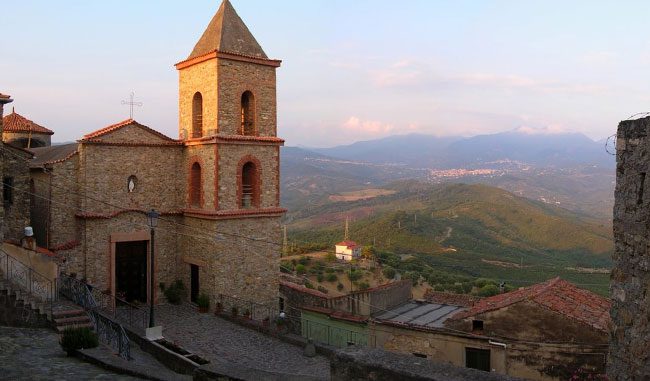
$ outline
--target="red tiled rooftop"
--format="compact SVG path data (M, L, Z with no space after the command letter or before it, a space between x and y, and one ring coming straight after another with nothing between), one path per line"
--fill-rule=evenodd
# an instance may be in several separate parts
M313 295L314 296L325 298L329 298L329 296L328 295L317 290L312 289L305 287L305 286L290 282L282 280L279 281L280 285L290 288L297 291Z
M130 125L135 125L140 127L158 136L163 139L174 142L177 141L147 126L143 125L132 119L127 119L118 123L110 125L85 135L82 137L81 141L91 140L96 141L96 139L111 132Z
M349 248L354 248L358 246L358 245L356 242L349 240L345 241L343 241L336 244L334 245L337 246L345 246Z
M0 93L0 99L8 99L11 97L8 95Z
M457 320L500 309L522 301L531 301L551 310L600 330L607 331L610 320L609 312L611 305L611 301L592 292L577 287L571 283L557 277L542 283L482 299L473 305L469 310L456 314L451 318Z
M444 292L435 291L428 289L425 294L423 298L428 302L432 303L441 304L452 305L464 307L471 307L482 298L465 294L460 294Z
M3 120L4 131L9 132L30 132L40 134L46 134L50 135L54 134L54 132L34 122L15 112L15 108L11 114L6 115Z

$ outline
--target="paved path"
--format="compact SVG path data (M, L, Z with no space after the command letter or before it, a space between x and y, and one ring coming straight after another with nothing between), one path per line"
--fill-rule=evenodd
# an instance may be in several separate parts
M207 359L215 359L225 361L255 369L289 374L299 376L309 376L326 380L330 379L329 360L322 356L310 358L303 356L303 348L292 345L250 329L235 324L210 314L199 314L189 305L176 306L170 305L156 306L156 324L163 324L163 334L167 340L175 342L182 347Z
M0 327L0 379L13 380L109 380L140 380L136 378L116 374L82 361L76 358L67 356L58 343L59 336L50 329L39 329Z

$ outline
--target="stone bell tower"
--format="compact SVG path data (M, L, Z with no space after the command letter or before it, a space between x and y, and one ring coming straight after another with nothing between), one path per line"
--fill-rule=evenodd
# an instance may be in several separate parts
M187 193L183 214L188 224L199 226L202 231L207 230L226 238L234 238L222 232L232 231L240 236L234 248L225 242L216 242L217 250L208 249L206 254L187 253L186 258L193 257L198 264L213 262L216 271L224 271L224 277L238 276L235 280L214 279L215 292L227 292L253 296L256 292L271 299L277 294L277 262L275 258L280 252L280 219L284 212L279 206L279 150L284 141L277 137L276 94L276 70L282 61L269 59L228 0L224 0L187 59L174 65L179 72L179 137L185 145L184 165L187 182ZM206 272L201 278L214 276L214 272ZM203 244L188 242L185 248Z

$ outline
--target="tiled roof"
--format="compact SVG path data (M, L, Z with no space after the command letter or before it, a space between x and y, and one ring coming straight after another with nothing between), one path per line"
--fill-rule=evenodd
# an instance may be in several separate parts
M466 294L460 294L444 292L440 292L429 289L425 293L423 297L427 302L434 303L452 305L464 307L471 307L482 298Z
M452 319L457 320L500 309L522 301L531 301L574 320L584 323L599 330L607 331L610 320L609 311L612 304L610 300L586 290L581 289L570 283L557 277L542 283L486 298L477 302L468 310L454 315Z
M458 312L465 309L459 306L431 303L422 303L410 301L388 311L384 311L375 317L375 321L386 322L391 322L409 326L416 326L428 328L443 328L445 321Z
M349 240L345 241L343 241L336 244L334 245L337 246L346 246L346 247L351 249L356 247L359 246L356 242Z
M280 285L283 286L287 287L300 292L327 299L330 297L326 294L317 290L308 288L302 285L301 285L283 280L280 280Z
M8 95L0 93L0 99L8 99L11 97Z
M37 134L46 134L50 135L54 134L54 132L30 120L15 112L15 108L11 114L6 115L3 119L3 126L5 132L31 132Z
M90 133L83 136L81 142L89 141L98 142L97 138L119 129L130 125L134 125L142 128L163 139L167 140L171 142L177 142L177 141L147 126L143 125L132 119L127 119L117 123L100 129Z
M257 58L267 58L266 54L234 9L228 0L224 0L197 43L188 58L189 59L195 58L216 51L245 55Z
M45 147L31 148L30 151L34 154L34 158L30 161L30 168L39 168L46 164L51 164L61 162L66 160L78 153L77 148L77 143L69 143L71 144L56 145Z
M303 306L302 309L305 310L324 314L328 315L332 319L349 321L359 323L368 321L369 318L366 316L356 315L341 311L333 310L329 308L321 307L307 306Z

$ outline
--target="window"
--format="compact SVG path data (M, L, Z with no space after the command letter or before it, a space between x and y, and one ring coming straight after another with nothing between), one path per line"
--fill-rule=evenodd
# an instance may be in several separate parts
M255 135L255 110L254 97L253 93L249 91L245 91L242 95L241 100L241 135Z
M133 175L132 175L128 177L127 182L127 189L128 193L131 193L135 191L137 184L137 177Z
M484 326L483 321L481 320L473 320L472 323L472 330L475 331L479 330L482 331Z
M257 185L258 177L256 165L252 162L247 162L242 166L241 187L241 193L240 208L252 208L258 206L258 192Z
M466 363L466 367L485 371L491 371L490 360L490 350L465 347Z
M426 354L418 353L411 353L416 357L423 358L427 358L427 355Z
M3 201L5 206L10 206L13 202L13 185L14 185L12 177L4 177L3 180Z
M198 138L202 137L202 133L203 129L202 120L203 109L202 104L203 104L202 100L202 96L200 92L196 92L193 97L192 104L192 129L191 138Z
M201 196L202 192L201 185L202 180L201 177L201 167L199 163L195 162L192 166L190 172L190 207L200 207L201 201Z

